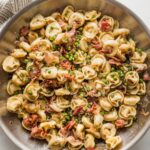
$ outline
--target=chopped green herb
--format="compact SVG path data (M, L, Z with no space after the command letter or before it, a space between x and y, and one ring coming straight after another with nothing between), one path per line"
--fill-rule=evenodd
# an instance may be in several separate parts
M51 74L51 72L52 71L48 70L48 73Z
M33 95L32 91L28 91L29 96L30 95Z
M24 62L26 64L27 64L31 61L28 59L24 59L23 63Z
M136 48L136 51L141 55L142 55L142 51L144 51L140 48Z

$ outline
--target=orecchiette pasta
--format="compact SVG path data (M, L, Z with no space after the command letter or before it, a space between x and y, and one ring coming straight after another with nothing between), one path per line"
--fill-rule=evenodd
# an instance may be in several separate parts
M55 150L70 149L68 150L99 149L98 139L104 141L107 149L115 149L122 141L117 132L119 128L126 128L131 126L134 122L140 102L146 93L146 81L150 80L148 74L146 60L147 54L135 44L138 42L131 38L129 29L120 26L119 21L108 15L102 15L101 12L94 10L85 11L81 10L76 11L73 7L69 5L61 12L54 12L46 16L39 14L32 18L29 25L21 27L17 39L10 55L5 58L2 64L3 70L9 73L9 80L5 89L9 95L7 102L7 107L8 111L15 113L21 120L23 127L30 132L31 137L41 140L46 140L50 149Z

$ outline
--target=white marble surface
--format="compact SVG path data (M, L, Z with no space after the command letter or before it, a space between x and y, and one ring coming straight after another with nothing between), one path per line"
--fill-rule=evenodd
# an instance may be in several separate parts
M149 27L150 29L150 0L117 0L119 1L127 6L137 14ZM0 127L0 150L21 150L16 146L15 146L5 134ZM143 138L132 148L130 149L133 150L150 150L150 129Z

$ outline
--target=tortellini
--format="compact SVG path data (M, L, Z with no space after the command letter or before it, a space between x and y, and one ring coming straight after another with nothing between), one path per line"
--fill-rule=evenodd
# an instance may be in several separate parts
M83 35L88 38L91 39L92 39L96 36L99 31L98 26L96 22L91 22L87 23L88 24L84 27L83 31Z
M36 15L32 20L31 19L30 26L31 30L36 30L41 28L45 26L46 24L46 22L44 18L41 14Z
M90 80L90 79L94 79L97 75L96 71L90 66L84 66L82 69L83 74L85 79Z
M43 67L41 71L41 74L43 78L48 79L55 79L57 76L57 71L58 71L56 67L52 66L54 67Z
M12 56L7 56L3 62L2 66L3 66L4 71L5 71L10 73L15 71L19 68L20 64L19 60Z
M20 95L13 96L8 98L7 103L7 109L8 111L16 113L20 108L22 106L23 102L23 98L22 94L18 94Z
M31 101L31 102L36 100L39 96L40 86L38 82L30 82L25 88L23 92L24 97L28 100Z
M138 113L138 108L147 92L146 84L149 80L147 58L147 54L143 49L136 47L138 42L131 38L130 31L128 28L120 27L120 22L112 17L95 10L77 10L70 5L65 7L62 12L57 11L45 16L38 14L30 20L30 24L21 28L13 49L10 50L10 54L4 60L2 64L3 70L9 73L7 86L4 87L9 95L7 102L7 111L17 114L21 121L23 127L30 132L31 137L47 141L49 149L56 150L68 149L69 150L95 149L99 149L98 139L105 143L106 149L114 149L123 142L117 132L119 128L125 128L129 127L133 124Z

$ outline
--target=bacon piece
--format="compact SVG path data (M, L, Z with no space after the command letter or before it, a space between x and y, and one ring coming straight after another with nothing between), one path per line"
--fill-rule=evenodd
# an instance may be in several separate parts
M87 93L88 96L93 97L99 97L99 95L98 95L96 90L94 89L88 92Z
M117 128L123 128L125 125L125 121L123 119L119 119L115 121L115 124Z
M60 64L62 68L69 70L70 70L72 65L71 65L69 61L65 60L63 60Z
M28 35L29 31L29 27L27 26L23 26L20 30L19 32L20 36L24 36L24 37Z
M97 50L100 50L102 47L102 42L101 44L98 40L94 39L90 42L92 42L92 46Z
M144 81L149 81L150 80L150 76L148 72L145 72L143 78Z
M38 78L40 76L41 72L41 70L40 69L36 67L37 68L33 68L29 73L29 76L33 79L34 78Z
M75 79L73 75L67 74L65 74L64 77L71 81L73 81Z
M111 27L108 21L109 20L102 20L101 22L100 20L99 26L101 30L101 31L106 32L110 31Z
M86 148L86 150L95 150L94 146L93 149L91 146L90 148Z
M23 120L24 125L30 128L35 127L33 126L37 126L36 125L39 120L39 116L35 114L32 115L28 117Z
M105 54L109 54L113 51L112 50L102 49L98 51Z
M74 26L70 31L66 32L66 36L69 38L73 37L76 33L76 28Z
M62 46L61 45L60 52L60 53L64 55L65 54L67 53L64 47Z
M122 63L114 60L115 59L109 59L109 61L108 61L110 65L122 66Z
M39 128L36 126L32 128L31 133L31 137L33 137L39 139L44 139L45 138L47 134L43 129Z
M79 115L77 114L83 111L83 106L80 106L76 108L75 109L73 112L73 113L74 116Z
M97 108L97 104L94 102L93 101L92 107L87 110L87 112L93 113Z
M60 86L59 82L57 80L53 80L47 79L45 81L44 79L43 85L44 83L44 87L49 88L59 88Z
M70 120L72 121L69 121L67 125L64 127L60 129L60 133L64 136L67 136L71 133L69 131L72 129L76 122L74 120Z

